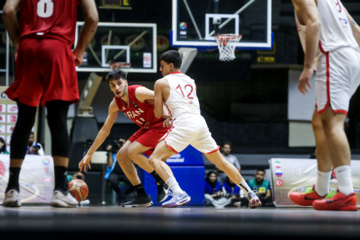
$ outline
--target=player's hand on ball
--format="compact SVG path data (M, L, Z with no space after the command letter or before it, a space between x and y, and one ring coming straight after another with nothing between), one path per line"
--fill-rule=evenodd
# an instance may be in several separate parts
M83 159L79 162L79 167L80 171L86 171L87 166L90 170L91 168L91 163L90 165L91 155L87 154L86 154Z

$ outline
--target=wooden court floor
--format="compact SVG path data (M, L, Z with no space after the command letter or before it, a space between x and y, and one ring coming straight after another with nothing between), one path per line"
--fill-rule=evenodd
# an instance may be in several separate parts
M94 239L101 240L116 239L120 240L129 239L181 239L185 240L194 239L242 239L263 238L282 239L360 239L360 211L355 212L325 211L317 211L311 208L260 208L256 209L236 208L215 209L210 207L201 207L185 206L176 208L166 209L157 206L149 208L133 208L127 209L116 206L90 206L67 209L52 208L48 206L24 206L16 209L0 207L0 240L15 239L65 239Z

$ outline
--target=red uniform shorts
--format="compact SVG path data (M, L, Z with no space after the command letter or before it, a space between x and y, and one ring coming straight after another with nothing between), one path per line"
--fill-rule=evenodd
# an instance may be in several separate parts
M162 137L166 134L169 129L170 128L165 128L161 126L158 127L145 129L146 128L141 128L136 132L129 138L129 141L132 142L136 141L143 145L150 148L150 150L143 152L148 156L150 156L154 150L160 139Z
M28 37L21 40L19 48L18 55L15 67L15 80L5 92L10 99L17 100L22 103L31 106L36 107L41 103L44 107L46 102L56 100L68 101L74 103L79 101L78 81L75 67L74 56L68 44L57 39L45 38L32 38Z

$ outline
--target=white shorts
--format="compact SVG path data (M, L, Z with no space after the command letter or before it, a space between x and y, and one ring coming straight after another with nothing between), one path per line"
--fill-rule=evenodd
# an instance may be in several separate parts
M173 120L172 127L160 140L165 140L166 144L176 153L178 153L185 149L188 145L192 145L196 149L202 153L211 153L216 151L220 148L212 137L205 120L201 115L188 115L186 116L182 116L181 119L177 118Z
M357 89L360 82L360 53L352 48L345 47L329 52L325 53L320 57L316 74L316 80L315 87L316 91L317 109L318 113L324 112L328 106L331 106L334 112L347 114L348 112L350 99Z

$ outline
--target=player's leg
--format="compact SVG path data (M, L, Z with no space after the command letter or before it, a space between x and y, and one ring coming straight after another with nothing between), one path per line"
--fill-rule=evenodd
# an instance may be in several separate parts
M327 141L323 126L322 121L316 107L313 112L312 121L312 127L315 139L316 148L317 168L318 168L316 181L313 187L307 189L304 193L300 192L290 192L288 198L293 202L298 205L305 206L312 206L313 200L323 199L327 194L329 190L329 186L331 177L332 168L330 148Z
M327 200L318 200L313 202L314 208L318 210L357 210L356 202L356 197L354 193L351 175L351 169L350 165L351 157L350 149L344 129L344 123L346 115L342 113L334 113L331 107L328 107L328 109L320 115L324 129L331 156L331 160L336 176L338 183L338 194ZM344 202L340 208L338 204L332 206L331 202Z
M53 195L51 200L50 205L54 207L76 207L78 204L77 200L69 193L68 188L68 184L66 174L68 167L69 159L70 139L68 134L67 123L67 117L69 105L69 102L54 100L46 103L47 113L47 121L49 126L51 137L51 150L54 163L54 167L55 185Z
M250 207L253 208L260 207L261 203L259 199L256 195L250 188L235 166L228 162L219 151L220 150L215 150L217 151L206 154L205 155L208 160L214 164L223 171L225 172L228 177L242 189L248 199L250 203Z
M21 168L26 152L28 142L28 138L35 121L35 118L37 107L32 107L22 103L17 102L18 110L18 116L17 121L15 125L10 144L10 156L9 179L7 187L5 191L5 195L3 203L3 206L10 207L18 207L21 205L19 193L20 192L19 183L19 176Z
M164 140L159 142L151 156L149 160L151 165L155 170L161 177L172 191L173 196L170 200L163 203L161 207L175 207L187 204L191 199L189 195L181 189L171 169L165 162L169 158L176 153L168 146Z
M131 160L128 155L129 149L129 145L130 147L131 143L128 139L123 146L121 148L116 155L117 162L118 162L125 175L133 186L136 191L136 194L130 201L123 203L122 207L149 207L153 205L151 198L146 192L144 188L138 175L137 170L134 164Z
M343 49L331 52L326 54L329 63L327 67L328 75L326 83L327 104L323 107L318 105L321 120L332 163L338 184L338 190L336 194L332 196L327 196L327 199L313 201L313 207L318 210L357 210L357 202L353 187L350 167L351 155L350 149L346 134L344 130L344 124L349 106L350 98L357 88L360 80L360 70L359 72L360 57L358 53L351 48L341 48ZM319 93L316 87L317 95Z
M149 151L151 147L144 146L144 145L140 143L147 134L145 133L135 141L128 146L128 154L129 158L147 172L153 176L156 182L158 192L157 197L157 202L162 202L167 199L168 195L168 187L159 175L150 164L148 158L142 153ZM150 134L149 136L152 141L154 141L155 140ZM157 138L156 141L158 140Z

